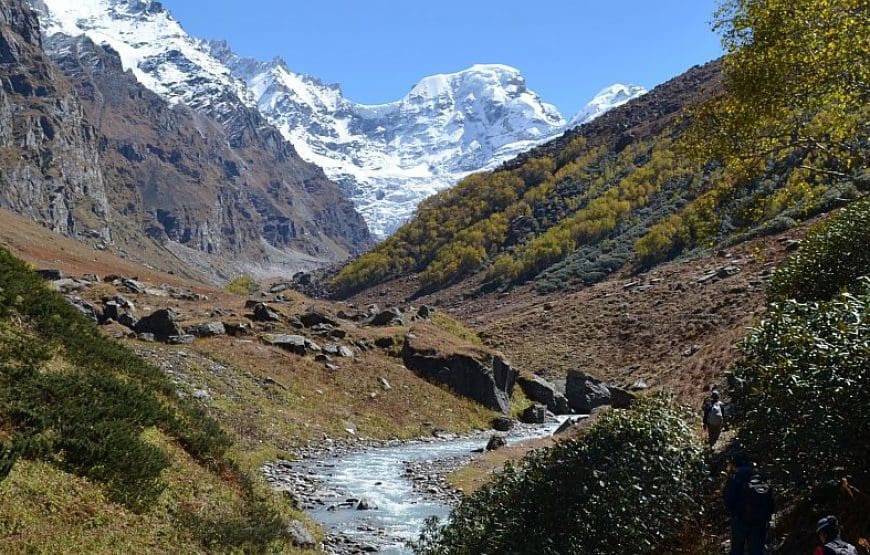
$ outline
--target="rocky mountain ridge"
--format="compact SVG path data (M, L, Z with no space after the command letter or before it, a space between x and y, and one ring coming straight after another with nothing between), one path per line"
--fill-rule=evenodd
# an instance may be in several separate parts
M97 43L111 45L120 55L125 69L130 69L142 84L173 103L183 103L220 121L235 142L243 139L244 122L254 119L259 127L267 121L279 129L304 159L323 168L327 175L340 183L361 212L375 235L384 237L410 216L421 199L450 186L466 174L495 166L529 148L589 120L643 92L642 87L615 85L604 90L566 124L560 113L529 90L519 70L503 65L478 65L461 72L424 78L401 100L381 105L360 105L345 98L338 86L325 84L313 77L292 72L280 57L266 63L237 56L225 42L206 42L189 35L159 2L139 0L87 0L72 4L63 0L32 0L43 15L43 33L85 34Z
M174 267L179 258L193 273L216 282L241 273L271 274L295 271L337 261L368 247L370 236L364 222L336 187L318 168L301 160L288 142L254 110L240 104L227 111L197 111L180 102L173 104L143 86L133 74L125 71L118 52L107 46L98 46L85 37L72 38L57 34L42 40L36 15L22 1L3 2L3 77L4 183L0 204L58 231L157 267Z
M457 73L433 75L420 80L401 100L379 105L358 104L345 97L339 87L291 71L282 59L260 62L235 56L225 42L211 43L212 53L229 67L234 75L248 84L260 110L294 144L304 158L317 164L332 178L341 183L376 235L386 236L411 215L421 200L450 186L469 173L492 168L526 150L586 122L646 92L641 86L614 85L603 90L567 123L557 109L529 89L520 70L502 64L478 64Z

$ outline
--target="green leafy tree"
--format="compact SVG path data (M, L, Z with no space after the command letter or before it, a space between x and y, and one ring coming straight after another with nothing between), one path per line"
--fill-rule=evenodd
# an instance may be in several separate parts
M797 152L802 158L798 165L812 171L843 177L850 175L856 167L866 166L866 142L870 109L870 11L865 0L722 0L715 15L714 29L720 33L727 55L724 61L726 94L714 100L701 111L694 138L702 147L703 158L709 151L730 165L757 169L772 157L779 158Z

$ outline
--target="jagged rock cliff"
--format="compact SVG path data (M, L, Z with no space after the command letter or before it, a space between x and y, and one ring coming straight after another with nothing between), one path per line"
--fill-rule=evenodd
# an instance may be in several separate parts
M181 104L173 106L141 85L130 72L124 72L118 55L109 46L97 46L85 37L54 36L46 40L46 48L79 93L88 119L93 122L102 138L99 146L104 170L111 182L113 205L118 208L124 226L133 221L152 238L193 251L258 263L295 265L342 258L366 245L369 236L361 218L316 167L301 161L286 141L272 128L259 122L256 116L234 122L235 138L218 122Z
M80 237L90 235L110 240L106 190L97 150L97 138L94 128L85 120L83 110L73 91L43 52L38 21L32 11L18 0L1 0L0 5L0 206L9 208L44 224L57 232Z

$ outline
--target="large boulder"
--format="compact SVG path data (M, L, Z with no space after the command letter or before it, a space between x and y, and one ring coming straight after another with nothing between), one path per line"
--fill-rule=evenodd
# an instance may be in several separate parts
M321 347L315 343L300 335L282 334L276 335L263 335L262 340L267 344L276 346L299 355L304 355L308 353L321 353Z
M132 308L132 304L128 302L123 304L117 300L109 300L104 303L101 321L105 323L113 321L134 330L138 320Z
M267 335L263 337L263 341L270 345L276 346L299 355L305 355L307 350L306 345L307 341L305 337L298 335L282 334L280 335Z
M493 419L491 423L492 428L497 431L503 432L507 432L514 428L515 422L512 418L505 416L501 416Z
M89 319L95 322L99 322L99 319L96 308L90 303L76 296L65 296L66 300L82 313L85 316Z
M393 307L378 313L372 317L369 323L375 326L401 326L405 325L405 321L401 312L398 308Z
M285 529L285 534L292 544L297 547L304 549L314 549L316 546L316 540L312 534L300 520L291 520Z
M543 405L533 404L526 408L521 415L521 421L528 424L544 424L546 420L546 407Z
M55 281L59 280L64 279L65 276L62 270L56 269L38 269L34 271L44 280L49 281Z
M493 435L489 440L485 448L486 451L491 451L499 449L507 445L506 439L500 435Z
M121 278L121 285L127 289L130 293L139 294L145 293L146 288L144 284L134 279L128 278Z
M255 304L253 307L252 319L260 322L280 322L282 319L281 315L274 310L267 304L261 302Z
M558 415L571 413L567 398L561 393L557 389L555 385L538 376L521 375L517 379L517 384L528 398L532 401L546 406L548 410Z
M608 385L601 381L592 377L580 370L570 370L567 375L566 384L566 395L570 408L579 413L584 414L588 414L597 407L611 404L612 396Z
M417 372L426 379L446 386L457 394L474 400L493 410L506 414L510 414L510 399L518 372L500 356L446 341L440 342L414 334L409 334L405 339L401 355L404 363L408 368Z
M334 327L338 325L336 321L322 313L314 310L310 310L298 317L299 321L306 327L312 327L325 324Z
M188 328L188 333L197 337L212 337L226 334L226 327L221 321L214 321L212 322L208 322L197 324Z
M434 308L426 305L422 305L418 310L416 315L418 319L426 320L430 319L435 311Z
M166 341L169 337L185 335L184 331L178 320L178 315L172 308L160 309L141 319L135 325L134 330L139 334L153 334L154 338L161 341Z
M588 414L598 407L605 406L621 409L629 409L635 398L635 394L592 377L580 370L573 370L568 372L566 383L566 395L571 409L583 414Z

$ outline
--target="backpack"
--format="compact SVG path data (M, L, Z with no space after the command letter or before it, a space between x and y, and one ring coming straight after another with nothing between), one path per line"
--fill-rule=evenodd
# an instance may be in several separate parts
M741 492L741 514L743 522L749 526L766 526L769 522L770 518L773 513L773 499L772 488L768 481L758 473L753 473L743 485Z
M827 543L823 547L823 553L826 555L857 555L857 551L855 547L839 538Z
M723 404L719 401L711 403L711 404L706 413L705 418L706 424L713 426L721 426L724 422Z

